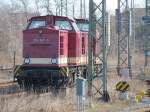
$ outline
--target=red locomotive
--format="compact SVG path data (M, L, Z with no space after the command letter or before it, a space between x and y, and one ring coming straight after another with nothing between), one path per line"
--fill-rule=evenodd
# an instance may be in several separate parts
M82 74L86 74L87 67L88 61L88 21L86 21L86 24L85 29L81 29L82 27L77 28L79 27L79 23L77 27L76 21L67 17L49 15L47 16L41 16L33 17L31 18L27 27L23 32L23 64L20 66L16 66L14 70L14 77L17 81L20 86L24 86L25 88L30 89L31 87L36 88L42 87L43 86L47 86L57 88L61 88L59 87L64 86L72 82L76 73L79 72ZM82 22L81 20L78 20L77 23ZM81 27L84 24L80 24Z
M96 68L97 66L95 65L100 65L101 63L99 59L100 55L99 57L100 53L100 39L99 38L100 36L97 30L96 29L96 25L95 28L95 33L92 33L96 35L93 35L93 49L94 63ZM88 32L89 30L89 21L85 19L75 19L78 27L79 28L81 32Z

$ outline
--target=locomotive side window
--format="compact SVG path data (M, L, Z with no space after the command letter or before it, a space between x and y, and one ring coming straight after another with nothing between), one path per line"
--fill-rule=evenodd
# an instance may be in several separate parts
M72 28L69 22L67 21L60 20L56 20L55 23L55 27L56 25L59 29L64 30L72 30Z
M86 38L82 37L82 54L85 54L85 39Z
M28 28L29 29L31 29L42 28L46 26L46 21L42 20L32 20Z
M64 37L62 36L60 36L60 55L64 55Z
M81 31L88 32L89 30L89 24L87 23L77 23L77 25L80 30Z

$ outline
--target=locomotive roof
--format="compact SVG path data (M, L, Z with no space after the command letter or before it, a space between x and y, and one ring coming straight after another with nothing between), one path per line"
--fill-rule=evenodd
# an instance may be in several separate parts
M89 23L88 19L76 18L75 19L77 23L83 22L88 23Z
M67 19L73 22L75 22L75 20L71 18L64 16L59 16L51 15L47 15L45 16L35 16L30 19L30 20L37 19L46 19L48 17L53 17L55 19Z

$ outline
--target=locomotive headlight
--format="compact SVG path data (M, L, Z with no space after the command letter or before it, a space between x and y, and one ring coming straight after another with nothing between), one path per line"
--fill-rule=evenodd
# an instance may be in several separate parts
M52 65L53 64L57 64L57 59L53 58L51 60Z
M24 60L24 64L29 64L30 63L30 59L29 58L25 58Z

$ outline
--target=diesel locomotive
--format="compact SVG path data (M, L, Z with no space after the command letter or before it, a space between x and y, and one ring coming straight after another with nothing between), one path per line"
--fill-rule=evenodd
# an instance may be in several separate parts
M88 20L81 19L77 19L75 20L67 17L61 16L48 15L46 16L40 16L32 17L29 21L27 28L23 31L23 64L19 66L19 65L14 68L14 80L17 81L20 86L23 87L30 89L31 87L35 88L38 87L47 86L57 88L63 87L69 85L73 83L76 75L80 74L84 77L86 78L87 73L88 55ZM94 38L93 39L93 48L94 56L96 57L99 53L99 44L100 46L98 39ZM99 66L100 62L96 60L95 59L94 64Z

